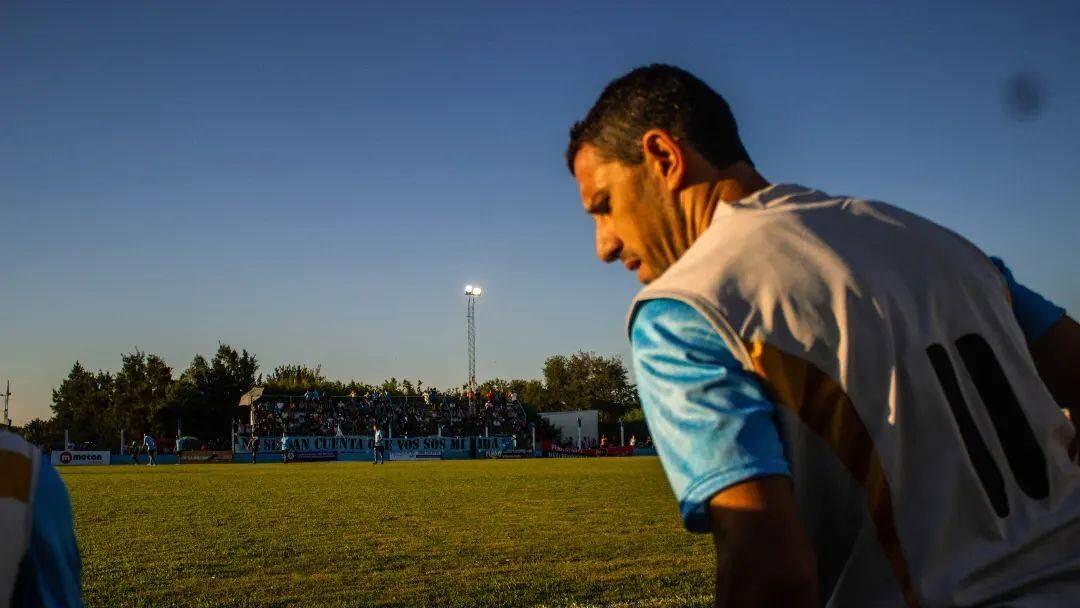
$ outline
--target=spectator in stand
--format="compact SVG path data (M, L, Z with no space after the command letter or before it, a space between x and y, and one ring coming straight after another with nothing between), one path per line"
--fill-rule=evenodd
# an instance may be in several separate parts
M437 435L441 431L443 435L462 436L483 434L486 424L491 434L510 435L524 430L525 416L520 403L506 395L492 393L493 400L490 404L474 401L475 410L469 411L462 396L454 398L444 394L440 395L430 388L419 397L390 399L389 393L379 391L366 397L353 398L346 402L333 399L328 401L270 402L257 403L253 415L254 423L252 433L264 436L273 436L282 434L297 435L336 436L339 427L344 435L361 433L373 424L398 428L403 435L415 436ZM424 394L429 395L426 404L422 401ZM308 391L309 400L314 395Z
M155 458L156 452L156 444L152 436L148 433L144 433L143 442L149 459L148 466L156 466Z

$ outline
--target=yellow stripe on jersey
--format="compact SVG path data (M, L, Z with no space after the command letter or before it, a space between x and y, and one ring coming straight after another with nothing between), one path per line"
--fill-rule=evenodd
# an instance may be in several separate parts
M8 451L0 450L0 499L10 498L25 503L29 503L32 473L32 462L24 455Z
M763 378L776 403L798 415L801 421L816 434L825 439L839 459L866 492L871 517L876 527L878 540L890 563L909 608L916 608L918 604L908 565L902 553L895 521L890 488L878 454L871 438L849 397L839 384L808 362L756 340L747 345L756 372Z

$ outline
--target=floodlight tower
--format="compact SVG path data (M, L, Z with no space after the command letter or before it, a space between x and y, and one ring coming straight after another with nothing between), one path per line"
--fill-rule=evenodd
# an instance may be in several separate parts
M482 291L481 287L469 284L465 288L465 292L467 300L467 328L468 372L468 388L470 393L475 392L476 380L476 371L475 352L476 348L475 339L475 302L482 296Z
M7 382L5 391L3 395L3 426L7 428L10 424L9 411L8 404L9 406L9 398L12 394L10 391L10 379Z

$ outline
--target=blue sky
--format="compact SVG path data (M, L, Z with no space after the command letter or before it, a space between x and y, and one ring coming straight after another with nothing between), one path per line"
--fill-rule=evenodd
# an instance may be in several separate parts
M1018 277L1072 311L1080 307L1080 285L1075 279L1080 214L1074 184L1080 136L1080 4L1000 2L805 3L756 2L452 2L172 2L4 2L0 9L0 378L13 382L12 415L17 423L48 414L50 394L77 358L92 369L117 369L121 353L137 348L160 354L180 372L196 352L211 354L220 340L256 353L265 371L285 361L321 365L329 376L377 381L392 374L443 386L461 385L466 375L463 285L473 281L487 290L478 308L478 368L480 377L537 377L545 356L582 349L626 356L622 317L636 287L632 274L593 258L592 233L562 159L568 126L584 114L606 81L640 64L667 61L694 71L729 99L750 152L767 178L893 202L946 224L1009 262ZM1044 95L1041 113L1018 121L1005 104L1007 83L1024 73Z

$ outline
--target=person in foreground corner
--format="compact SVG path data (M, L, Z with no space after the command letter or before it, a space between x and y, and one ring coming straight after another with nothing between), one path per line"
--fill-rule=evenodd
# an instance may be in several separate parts
M604 262L621 261L645 286L633 302L628 318L634 368L647 421L687 530L713 534L716 556L717 606L944 606L1006 605L1026 608L1074 605L1080 592L1080 471L1069 450L1076 433L1060 408L1080 408L1080 389L1067 368L1080 358L1080 326L1063 310L1015 281L1008 268L953 232L897 207L791 184L771 184L755 169L726 101L700 79L674 66L652 65L635 70L609 83L584 119L572 126L566 158L586 211L595 221L596 255Z
M62 478L37 449L15 434L0 430L0 540L0 607L34 607L41 606L61 608L81 607L81 562L74 532L70 499Z

